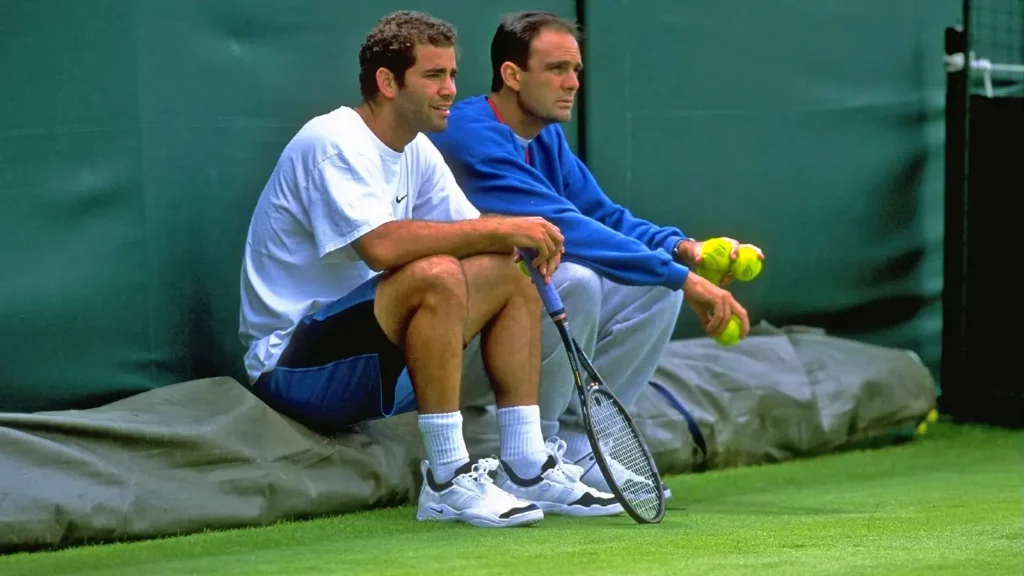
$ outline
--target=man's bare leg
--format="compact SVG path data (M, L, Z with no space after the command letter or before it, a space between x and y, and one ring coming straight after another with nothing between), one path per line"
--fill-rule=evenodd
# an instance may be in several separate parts
M540 422L537 393L540 376L540 325L542 304L536 289L507 255L483 255L463 259L462 264L468 288L468 305L464 336L467 342L479 334L484 365L497 401L501 459L520 477L532 478L540 474L547 457Z
M473 256L462 261L468 289L468 307L463 339L468 342L479 333L485 369L491 381L498 407L537 405L537 389L540 377L540 325L542 304L536 289L528 278L524 276L507 255Z
M462 416L459 410L459 394L462 371L463 334L467 315L467 285L460 263L454 258L439 256L418 260L386 275L377 286L373 311L381 327L390 340L405 349L406 362L416 394L420 428L428 462L437 482L448 482L459 468L470 461L462 432Z
M468 283L460 262L450 257L429 257L414 262L384 276L378 285L375 296L374 313L386 336L406 350L406 361L417 397L419 428L423 437L429 468L422 468L425 476L418 504L417 519L460 520L487 526L513 526L533 523L543 519L542 509L497 490L484 490L481 478L488 480L475 465L471 468L462 430L462 415L458 407L466 324L468 316Z
M453 412L459 410L459 389L462 371L463 334L467 312L466 280L459 262L454 258L439 256L419 260L385 276L378 285L375 297L374 313L387 337L405 349L407 365L415 387L418 411L422 414Z

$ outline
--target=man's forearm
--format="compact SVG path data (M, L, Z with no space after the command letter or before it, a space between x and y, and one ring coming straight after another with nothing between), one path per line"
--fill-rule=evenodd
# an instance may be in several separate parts
M387 223L368 233L355 242L355 249L371 269L378 270L394 269L428 256L445 255L460 258L481 253L512 252L512 247L502 231L497 218L481 218L454 222L440 222L409 220L394 221Z

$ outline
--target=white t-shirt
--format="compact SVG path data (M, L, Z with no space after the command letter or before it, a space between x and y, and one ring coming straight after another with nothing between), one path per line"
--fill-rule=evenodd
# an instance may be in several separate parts
M258 201L248 231L241 274L240 339L249 348L244 360L250 383L275 366L299 320L338 299L376 274L360 259L351 242L387 222L404 219L447 221L477 218L481 215L465 196L440 153L425 135L420 134L401 152L393 151L377 138L353 108L343 107L310 120L286 146Z

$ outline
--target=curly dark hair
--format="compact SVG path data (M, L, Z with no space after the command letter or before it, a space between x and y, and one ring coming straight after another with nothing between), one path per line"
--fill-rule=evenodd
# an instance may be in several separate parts
M379 92L376 77L377 70L383 67L392 72L396 77L399 87L404 86L406 71L415 64L415 45L420 44L429 44L436 47L455 47L457 40L457 33L455 27L447 22L420 11L401 10L391 13L381 18L367 36L359 51L360 72L359 77L361 95L367 101L371 101Z

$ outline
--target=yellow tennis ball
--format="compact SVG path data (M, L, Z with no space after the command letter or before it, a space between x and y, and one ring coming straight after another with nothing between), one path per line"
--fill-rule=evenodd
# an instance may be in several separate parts
M519 263L519 267L522 272L528 277L532 276L531 275L528 265L525 260L520 260Z
M923 421L916 427L916 431L915 429L917 435L922 435L926 433L928 428L928 426L927 422Z
M697 274L717 286L720 286L725 273L720 271L708 269L702 265L698 267Z
M937 410L933 409L927 413L926 417L926 421L930 423L934 423L938 421L939 414L938 414Z
M736 315L732 315L725 330L719 335L715 337L715 341L722 346L732 346L740 341L741 325L740 319Z
M732 270L733 277L740 281L749 282L758 276L762 268L762 262L756 249L750 246L743 246L739 248L736 260L732 264Z
M705 271L716 271L723 274L729 271L731 264L732 243L722 238L714 238L703 242L701 247L702 261L700 268ZM700 271L698 273L704 276Z
M730 270L732 244L727 240L720 238L715 238L703 242L701 247L702 261L696 270L699 275L717 286L721 284L722 279Z

